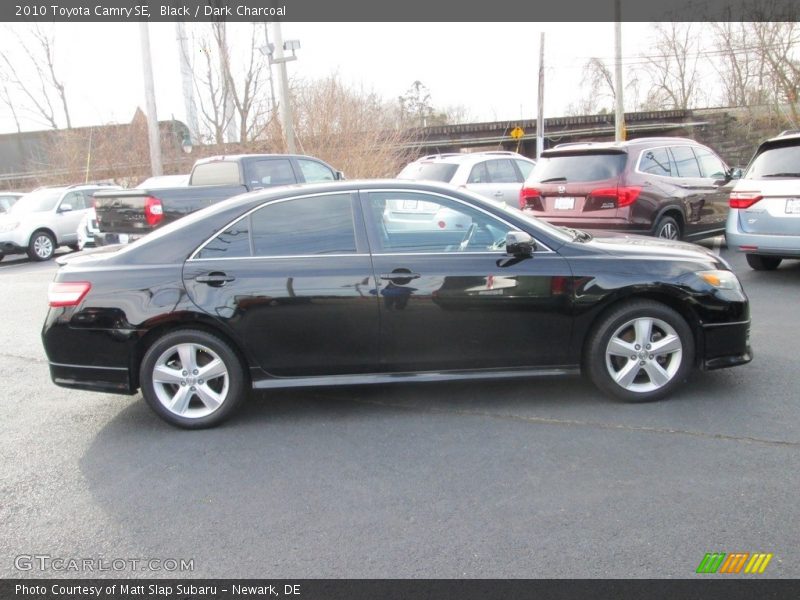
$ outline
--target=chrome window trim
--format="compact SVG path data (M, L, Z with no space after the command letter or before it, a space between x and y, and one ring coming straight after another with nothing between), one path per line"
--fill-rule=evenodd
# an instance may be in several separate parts
M349 194L352 202L352 193L358 193L357 188L333 192L327 192L308 194L270 200L256 206L225 225L199 245L186 261L212 260L229 260L247 258L278 258L265 256L206 258L204 259L196 258L197 254L203 250L208 244L226 230L244 219L249 217L252 213L266 206L294 200L333 195ZM357 254L357 252L342 254L346 256L352 256ZM333 256L332 255L312 255L310 256ZM356 226L354 222L354 235Z
M426 194L440 197L452 200L470 208L477 210L503 223L514 231L520 231L517 227L495 214L486 210L479 205L471 204L457 198L435 191L405 190L401 188L382 188L378 189L366 189L361 191L366 194L373 192L406 192L420 194ZM553 253L555 252L532 235L537 246L545 249L541 251L537 248L536 253ZM393 255L396 253L387 253L373 252L372 255ZM480 254L476 252L465 252L462 254ZM402 254L424 254L411 252L409 253L399 253ZM457 253L441 253L444 254L459 254ZM497 254L494 252L488 252L491 254ZM505 252L497 252L505 254Z

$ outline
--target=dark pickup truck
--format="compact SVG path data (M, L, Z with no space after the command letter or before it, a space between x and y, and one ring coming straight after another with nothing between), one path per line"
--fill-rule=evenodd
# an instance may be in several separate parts
M300 155L268 154L258 155L249 154L213 157L197 161L193 168L187 185L180 187L135 189L99 192L94 195L98 232L95 236L96 245L105 245L131 241L159 227L205 207L242 193L279 185L328 181L343 179L343 174L324 162L313 157Z

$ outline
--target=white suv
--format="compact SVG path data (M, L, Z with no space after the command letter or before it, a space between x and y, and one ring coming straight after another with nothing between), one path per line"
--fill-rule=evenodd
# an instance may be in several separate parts
M41 261L51 259L58 246L65 245L78 250L78 240L77 229L82 218L91 208L91 195L101 189L118 189L118 186L111 186L96 184L87 184L64 187L41 188L19 198L6 214L0 215L0 260L5 254L26 253L32 260Z
M468 189L496 202L518 209L520 191L525 180L535 166L535 162L517 153L505 151L489 151L458 154L442 154L425 156L407 165L398 175L397 179L439 181Z
M800 259L800 133L793 131L784 133L761 144L742 177L732 190L729 201L730 209L726 224L726 237L728 246L746 254L747 263L755 270L775 270L785 258Z

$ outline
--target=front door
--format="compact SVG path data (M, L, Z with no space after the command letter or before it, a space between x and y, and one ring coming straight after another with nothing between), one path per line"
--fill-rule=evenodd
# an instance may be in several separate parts
M513 227L494 215L446 195L399 190L362 192L362 202L378 286L373 292L380 300L381 322L381 368L389 372L553 366L564 364L571 330L570 301L571 274L567 261L543 246L534 257L520 260L506 255L503 248L505 236Z

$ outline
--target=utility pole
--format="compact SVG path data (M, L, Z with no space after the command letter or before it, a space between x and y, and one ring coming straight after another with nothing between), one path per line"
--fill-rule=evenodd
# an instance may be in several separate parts
M624 141L625 137L625 127L622 76L621 24L621 0L615 0L615 104L615 142Z
M162 165L160 138L157 116L149 35L149 27L147 21L141 21L139 25L140 31L140 40L143 70L146 106L149 146L152 176L159 176L163 174Z
M539 160L543 149L544 141L544 111L543 107L544 99L544 55L545 33L541 31L540 38L540 53L539 60L537 114L536 156Z
M266 44L265 48L268 61L269 76L270 94L271 105L270 106L270 110L274 112L276 105L274 82L272 67L272 60L270 48L270 43L268 31L268 25L265 21L264 26L265 40Z
M199 144L199 126L196 106L194 98L193 77L192 68L190 63L184 22L180 21L175 22L176 35L178 43L179 59L183 96L187 122L192 144Z
M287 146L287 151L292 154L296 152L292 112L289 97L289 86L286 59L284 56L284 43L283 41L280 21L272 22L274 45L275 43L275 55L273 62L278 63L281 75L280 80L280 96L279 111L281 123Z

